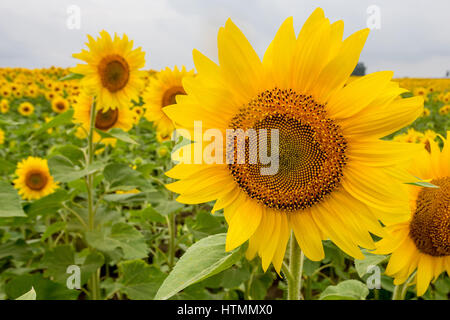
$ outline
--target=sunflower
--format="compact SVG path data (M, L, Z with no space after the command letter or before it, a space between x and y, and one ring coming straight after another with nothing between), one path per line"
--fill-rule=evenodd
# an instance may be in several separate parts
M249 240L247 258L252 259L258 253L265 271L272 262L278 272L281 267L291 229L304 253L311 261L324 259L322 240L330 239L349 255L359 259L365 258L358 247L375 248L370 233L381 236L383 232L378 220L395 221L403 218L408 209L400 198L407 193L400 181L411 178L396 169L413 155L420 145L384 141L379 139L410 123L423 112L423 97L402 99L398 96L405 91L392 81L393 72L378 72L361 77L345 85L356 65L369 31L365 28L342 41L343 21L330 24L319 7L308 19L297 37L294 32L293 19L289 18L283 23L261 61L243 34L229 19L219 31L218 40L219 66L194 49L193 55L198 76L184 79L183 86L188 95L178 97L176 106L167 106L164 111L184 133L195 138L194 122L202 119L203 130L212 129L221 131L223 141L227 130L277 129L279 133L279 167L275 174L265 174L262 161L249 162L249 150L256 150L256 144L246 137L245 163L228 163L197 161L191 165L188 160L178 164L166 174L170 177L180 180L166 186L179 195L178 202L193 204L217 200L212 211L223 209L228 226L226 250L230 251ZM212 140L200 137L173 154L174 160L184 159L186 155L194 155ZM214 154L226 155L225 147L214 150Z
M133 45L133 41L129 41L125 34L122 39L115 35L113 40L106 31L102 31L99 38L96 40L88 35L89 42L87 44L89 51L83 50L79 53L72 56L88 63L86 64L79 64L71 71L85 75L81 82L92 94L96 96L98 103L106 108L110 108L115 109L116 107L127 106L132 99L138 100L140 90L144 83L141 77L145 74L140 70L145 64L145 53L139 48L132 50Z
M47 160L35 157L28 157L28 158L19 163L17 167L16 174L19 177L13 181L15 188L19 190L18 192L24 200L33 200L41 198L54 192L58 188L57 184L54 180L49 171Z
M107 108L98 108L95 121L95 128L105 132L113 128L119 128L125 131L129 131L133 126L134 120L132 111L127 107L115 108L117 109ZM84 94L79 97L78 101L74 106L74 117L73 121L78 124L81 124L85 132L89 132L90 124L90 117L93 98L85 94ZM114 145L116 140L116 139L107 138L102 140L102 143ZM94 132L94 142L99 142L101 139L100 135L96 132Z
M52 110L57 113L63 113L69 109L69 102L65 99L62 97L58 96L54 98L51 103L52 105Z
M421 296L425 293L432 278L437 279L440 274L445 271L450 275L450 141L450 131L447 131L447 141L444 140L444 146L441 152L437 142L431 140L429 150L423 150L420 156L415 157L410 170L413 175L434 185L439 188L410 186L410 196L405 202L409 200L410 214L407 220L387 226L388 235L377 243L377 249L374 253L383 254L388 254L392 253L386 270L387 274L394 277L394 284L398 285L403 283L409 279L412 273L417 270L414 279L416 283L417 295Z
M33 114L34 112L34 107L31 103L27 102L24 102L20 104L18 110L21 115L25 116L29 116Z
M154 122L158 132L162 135L166 136L171 134L174 129L174 126L171 119L168 118L162 110L164 107L176 104L176 97L179 95L185 95L186 93L183 87L182 82L183 78L192 77L195 71L187 71L184 65L180 71L177 66L175 66L173 72L169 67L158 73L156 79L150 81L150 83L144 94L143 98L146 104L146 111L145 116L149 121Z
M0 145L4 144L5 139L5 135L3 130L1 128L0 131Z
M4 114L9 112L9 101L6 99L2 99L0 102L0 112Z

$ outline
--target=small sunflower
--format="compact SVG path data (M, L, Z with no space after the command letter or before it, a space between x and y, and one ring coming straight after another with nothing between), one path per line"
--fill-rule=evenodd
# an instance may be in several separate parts
M29 157L18 164L16 172L18 178L13 181L15 187L24 200L36 200L52 193L58 188L57 184L54 180L49 171L47 160L35 157Z
M437 279L440 274L445 271L450 275L450 140L450 131L447 131L447 138L441 151L436 141L430 141L430 150L423 150L421 154L415 157L410 170L413 175L434 185L439 188L410 186L410 195L409 199L410 213L408 220L386 226L388 235L377 243L376 254L391 254L386 273L394 278L394 284L398 285L403 283L417 270L415 278L417 295L421 296L425 293L432 279Z
M6 99L2 99L0 102L0 112L4 114L8 113L9 111L9 101Z
M177 66L175 66L173 72L169 67L157 74L156 79L150 81L150 83L144 94L143 98L145 102L146 110L145 117L150 121L154 123L158 131L163 135L170 135L174 129L173 123L162 110L165 107L176 104L176 97L179 95L185 95L186 93L183 87L182 82L183 78L194 76L194 70L187 71L184 65L180 71Z
M119 108L98 108L95 121L95 128L105 132L113 128L119 128L125 131L129 131L133 126L134 120L132 111L127 107L123 107ZM84 94L79 97L78 101L74 106L74 122L82 125L84 129L83 131L89 132L90 124L90 116L93 98ZM94 132L94 142L98 142L101 138L98 133ZM113 144L114 139L105 139L101 141L106 144Z
M145 66L145 53L141 51L140 47L133 50L133 41L129 41L125 34L122 39L115 35L113 40L106 31L102 31L99 38L96 40L88 35L89 42L85 44L89 47L89 51L83 50L79 53L72 56L88 63L86 64L79 64L71 71L85 75L81 82L90 92L89 93L96 96L98 103L106 108L116 109L116 107L127 106L131 100L138 100L139 94L144 83L142 79L144 72L139 70Z
M165 174L180 181L167 185L168 189L179 194L178 202L193 204L217 200L212 211L223 209L228 226L226 250L232 250L249 240L247 258L251 259L259 254L265 271L272 262L276 271L280 271L286 247L292 229L299 245L307 257L316 261L324 258L322 240L329 239L352 257L364 259L359 247L376 249L370 233L380 235L384 232L378 220L401 220L408 209L400 198L407 193L402 182L404 175L398 167L409 160L421 146L380 140L415 120L423 111L423 97L402 98L398 96L405 91L392 81L393 72L378 72L361 77L345 85L357 63L369 31L365 28L342 41L343 21L330 24L320 7L310 16L297 37L294 31L293 19L289 18L284 22L261 60L244 35L230 19L218 33L218 65L197 51L193 53L198 76L184 79L183 86L188 95L177 98L177 105L165 107L164 111L175 124L194 137L194 122L202 120L203 130L220 129L224 142L228 130L261 130L277 129L279 133L279 167L275 174L264 174L261 169L267 166L259 160L251 162L248 150L257 148L253 139L246 138L245 163L241 164L234 153L234 163L208 163L180 163ZM195 142L179 149L195 155L198 142L203 142L200 137ZM225 142L222 150L215 150L216 154L228 154ZM205 138L204 147L212 143Z
M25 116L29 116L33 114L34 112L34 107L31 103L27 102L24 102L20 104L18 110L21 115Z
M54 98L51 103L52 105L52 110L57 113L63 113L69 109L69 103L67 100L60 96L58 96Z
M439 110L439 114L442 115L446 115L450 113L450 105L446 105L442 106Z
M5 139L5 135L3 130L1 128L0 131L0 145L4 144Z

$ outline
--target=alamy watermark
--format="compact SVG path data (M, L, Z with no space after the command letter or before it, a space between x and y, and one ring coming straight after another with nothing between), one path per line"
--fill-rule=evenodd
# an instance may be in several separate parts
M260 171L261 175L274 175L278 172L279 166L279 129L248 129L244 131L243 129L226 129L225 136L222 130L212 128L203 130L202 121L194 121L194 133L192 138L190 130L184 129L177 129L174 134L175 139L180 136L195 143L191 146L190 144L174 149L172 158L183 164L245 164L245 163L261 165Z

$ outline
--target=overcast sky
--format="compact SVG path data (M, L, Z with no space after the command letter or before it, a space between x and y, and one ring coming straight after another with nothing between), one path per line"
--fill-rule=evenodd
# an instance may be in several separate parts
M365 27L369 16L366 9L373 4L380 8L380 30L372 30L361 57L370 72L381 70L393 70L396 77L442 77L450 67L450 25L449 20L450 0L417 1L411 0L380 1L350 0L343 1L333 0L316 1L294 0L100 0L83 1L68 0L0 0L0 67L48 67L52 65L67 67L77 64L70 54L81 51L86 41L86 34L97 35L103 28L111 33L125 33L146 51L147 68L159 70L167 66L182 65L192 68L192 49L197 48L217 62L217 31L229 17L240 27L261 57L283 20L292 15L297 32L311 12L318 6L323 8L327 17L332 21L343 19L345 23L345 36ZM67 28L68 7L76 4L80 9L81 24L79 29Z

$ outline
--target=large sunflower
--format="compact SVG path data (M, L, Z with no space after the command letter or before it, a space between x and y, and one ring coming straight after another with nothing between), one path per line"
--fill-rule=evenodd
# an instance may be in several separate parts
M133 41L129 41L125 34L121 39L115 34L114 41L106 31L102 31L99 38L96 40L88 35L89 42L85 44L89 47L89 51L83 50L79 53L72 56L88 63L86 64L79 64L71 71L84 75L81 83L89 92L97 97L98 103L108 109L114 109L117 107L128 106L131 100L138 99L141 88L144 83L142 79L144 73L140 70L145 64L145 53L141 51L140 47L133 50Z
M16 189L18 189L18 193L26 200L33 200L41 198L49 194L53 193L58 186L51 175L48 167L47 160L34 157L28 157L28 158L19 163L17 167L16 174L19 177L13 181Z
M164 107L176 104L176 97L179 95L185 95L186 93L183 87L182 82L183 78L193 76L194 70L189 71L183 66L180 71L177 66L175 66L173 72L169 67L157 74L156 78L151 80L149 85L143 96L145 103L146 110L145 117L150 121L154 123L159 134L163 136L170 136L174 128L172 120L168 118L162 110Z
M399 180L402 175L394 168L408 159L418 147L414 145L383 141L379 139L410 123L423 111L423 99L419 97L400 99L399 95L405 91L392 81L393 72L379 72L362 77L345 86L357 62L369 31L361 30L342 41L343 21L331 23L318 8L308 19L296 38L292 18L288 18L282 25L261 61L243 34L229 19L219 31L218 40L219 66L197 51L193 53L198 75L194 78L187 78L182 82L187 95L178 97L176 106L165 107L164 111L174 122L177 127L188 130L196 142L180 150L194 154L201 148L194 136L194 121L202 120L203 129L218 129L225 138L227 129L279 129L279 168L276 174L264 175L260 169L265 166L258 160L257 164L180 163L166 174L180 181L168 185L169 190L181 194L177 200L184 203L198 203L217 200L212 211L223 209L229 226L225 250L231 250L249 240L248 259L259 253L265 270L272 262L276 270L280 270L290 232L293 228L298 243L307 257L313 260L320 260L325 256L321 240L330 239L351 256L364 259L358 247L375 248L369 232L379 235L384 234L377 219L400 220L408 209L400 199L405 191ZM251 145L245 150L248 163L248 150L257 146ZM225 155L227 149L214 151Z
M398 285L404 283L416 269L416 289L419 296L425 293L432 278L436 279L445 270L450 276L450 141L450 131L447 131L447 139L441 152L437 143L433 140L429 140L429 149L425 148L420 156L415 157L410 170L413 175L430 182L440 188L410 186L410 195L409 199L410 213L408 220L387 226L388 235L376 244L377 248L376 253L381 254L391 254L386 273L394 277L394 284Z
M95 128L102 131L107 131L114 128L119 128L125 131L129 131L133 126L134 121L132 112L129 108L124 106L124 107L112 109L99 107L96 114L95 123ZM85 132L89 132L90 126L90 118L93 98L85 94L83 94L78 97L78 101L74 106L74 112L73 121L78 124L81 124ZM101 141L104 143L114 145L116 140L108 138ZM93 142L99 142L101 139L100 135L96 132L94 132Z

